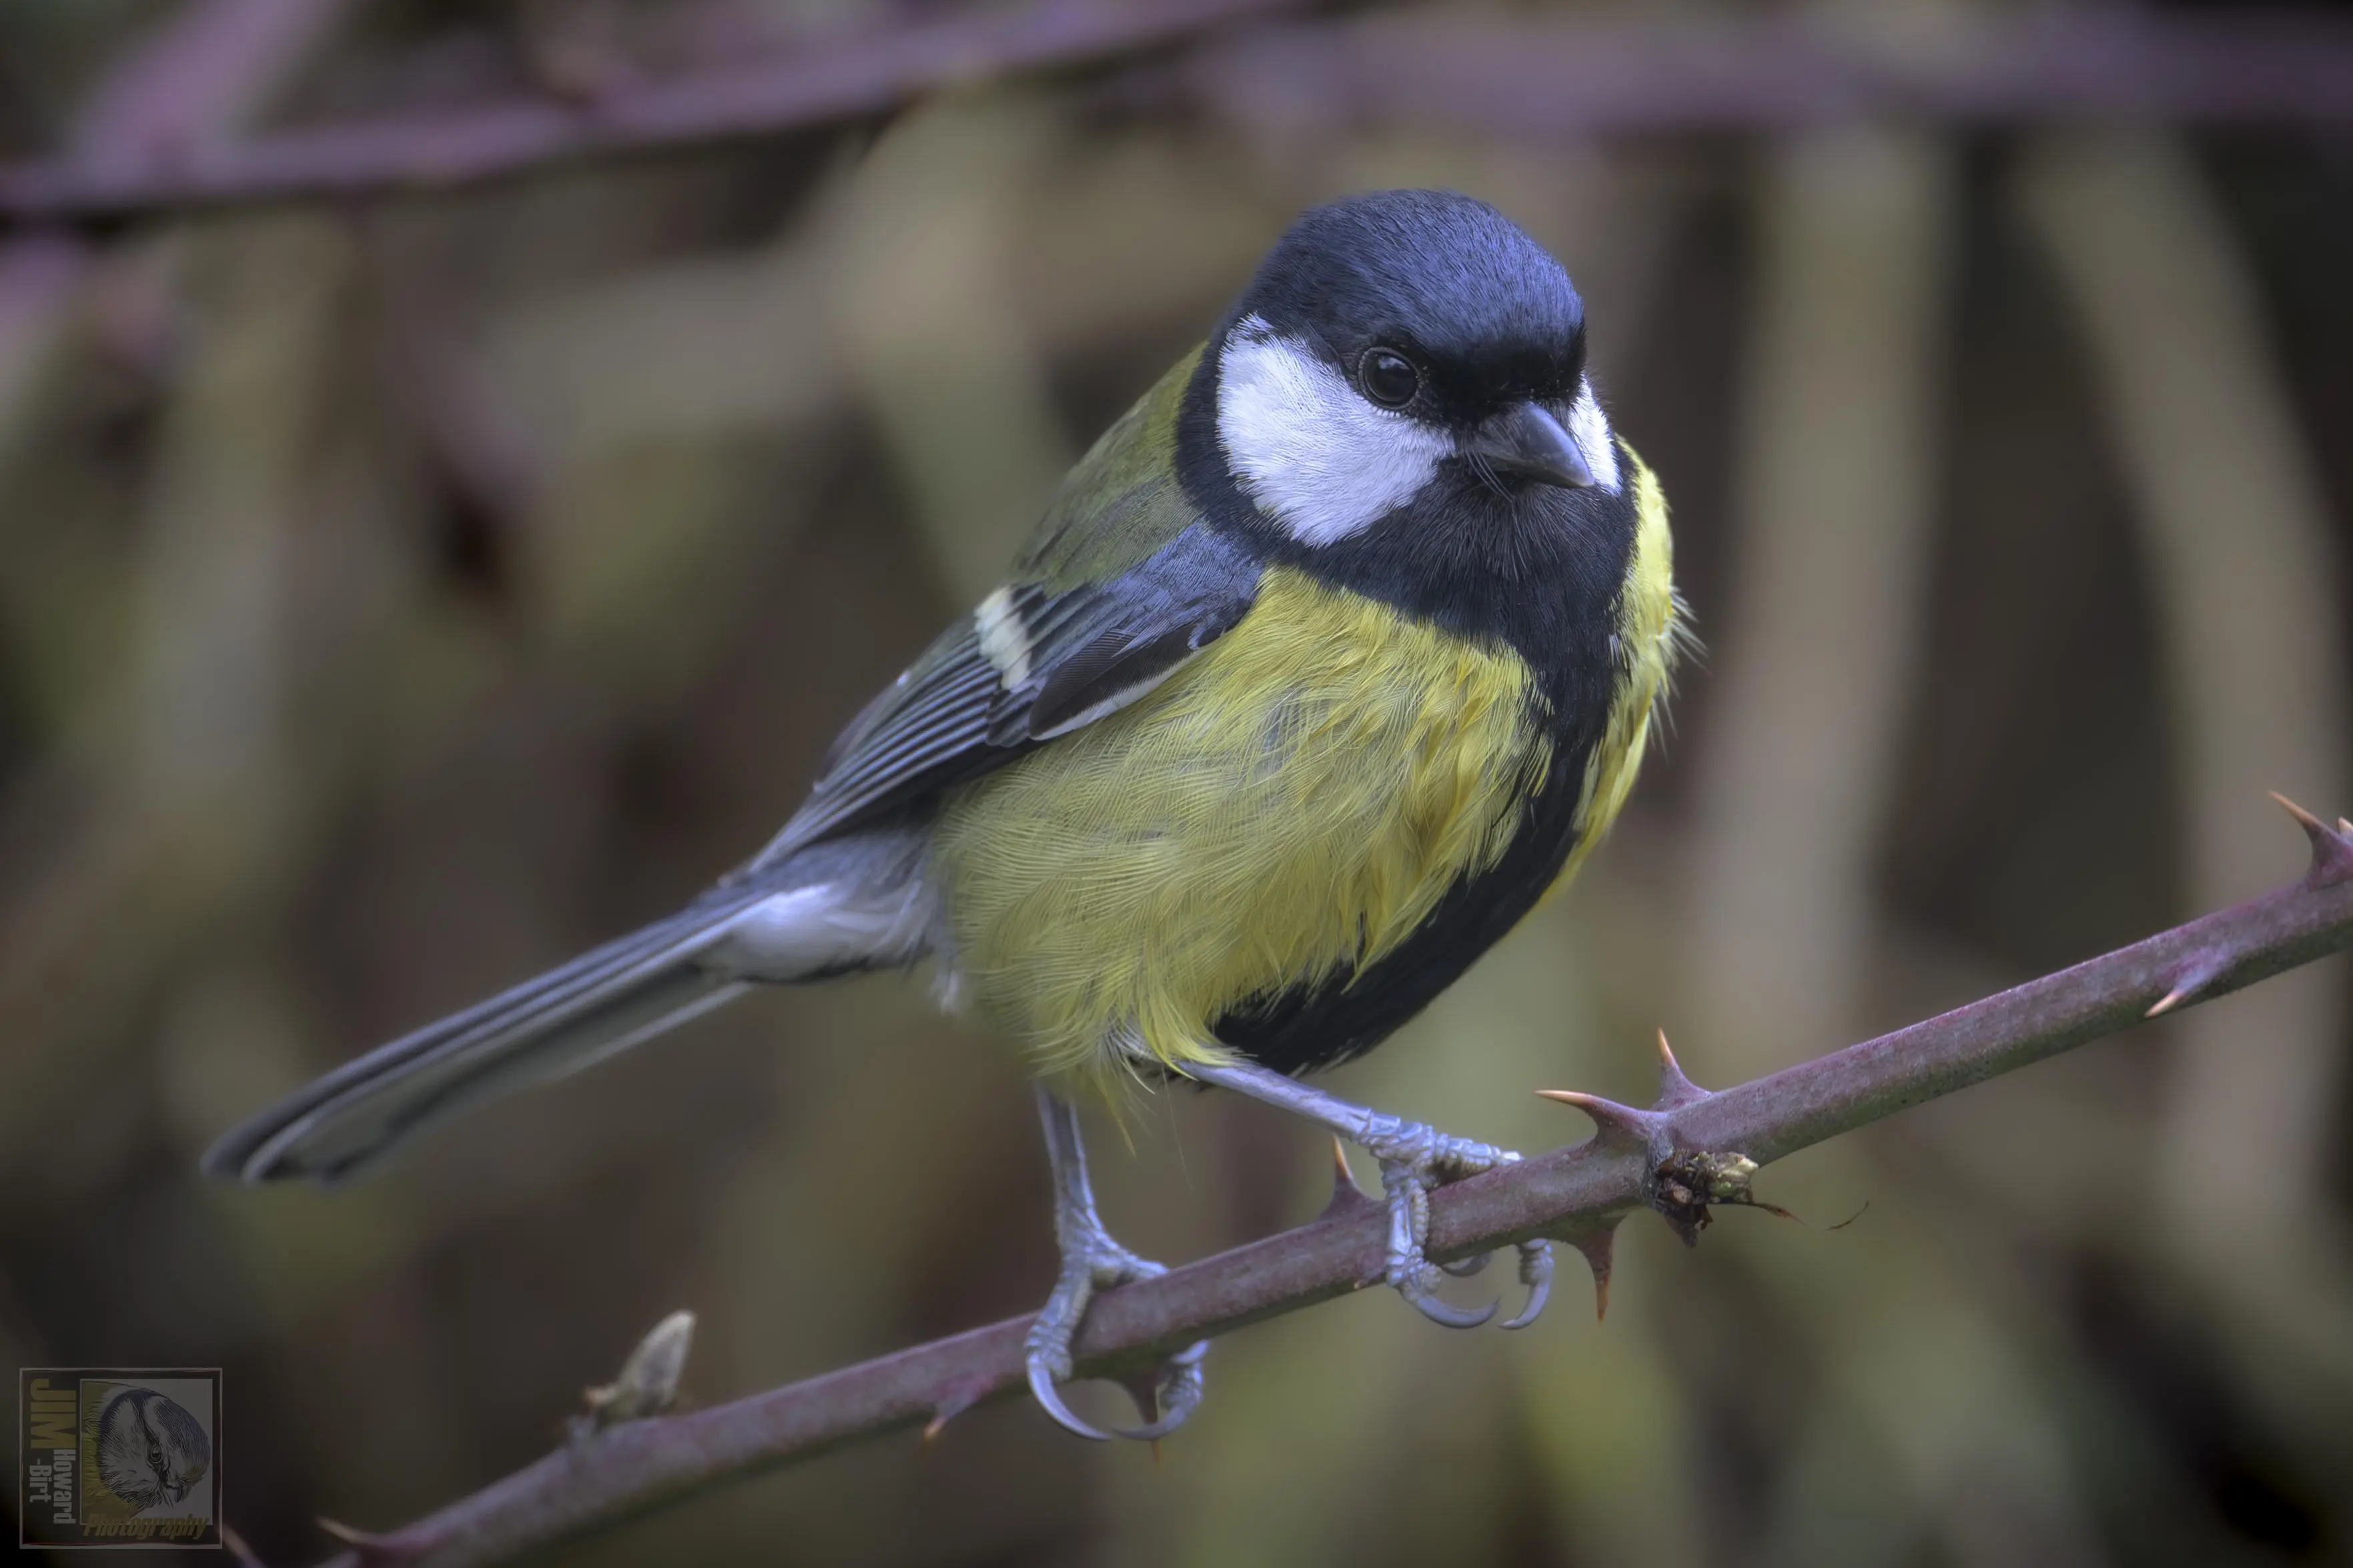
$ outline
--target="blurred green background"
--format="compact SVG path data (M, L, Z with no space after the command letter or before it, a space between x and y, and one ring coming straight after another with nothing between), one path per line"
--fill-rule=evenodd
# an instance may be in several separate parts
M1564 132L1511 44L1516 26L1672 25L1688 46L1761 14L1693 2L1664 8L1387 7L1103 68L970 84L884 118L415 200L258 210L90 235L0 234L0 1363L225 1366L227 1519L272 1563L322 1554L314 1516L385 1529L526 1463L663 1312L701 1315L687 1393L706 1405L1036 1306L1052 1278L1045 1167L1018 1061L887 978L759 996L595 1072L472 1119L354 1191L242 1191L197 1180L195 1155L228 1122L351 1054L670 908L755 847L794 807L831 731L987 584L1067 463L1218 316L1269 242L1304 205L1367 185L1446 184L1492 199L1562 257L1588 300L1596 381L1674 502L1682 578L1707 646L1617 837L1582 879L1335 1091L1523 1149L1586 1136L1539 1086L1644 1097L1659 1025L1702 1083L1739 1080L2073 961L2294 875L2303 846L2263 791L2350 810L2347 545L2353 491L2353 140L2334 130L1799 114L1750 129L1672 103L1640 132ZM1531 1333L1444 1335L1376 1291L1220 1341L1201 1413L1160 1451L1077 1443L1016 1402L736 1486L561 1554L568 1563L2181 1564L2353 1561L2353 1310L2346 970L2330 963L1905 1116L1770 1169L1759 1189L1810 1224L1734 1212L1691 1255L1638 1217L1598 1327L1577 1279ZM556 94L941 18L960 7L860 0L369 4L305 0L0 2L0 155L132 156L276 125ZM1329 1158L1319 1135L1256 1107L1181 1093L1094 1139L1109 1223L1147 1256L1187 1260L1311 1216ZM1806 25L1918 61L2042 12L1956 3L1813 7ZM1419 81L1415 27L1486 39L1497 75ZM155 91L155 47L218 35L248 50ZM1388 64L1344 92L1306 66L1345 45Z

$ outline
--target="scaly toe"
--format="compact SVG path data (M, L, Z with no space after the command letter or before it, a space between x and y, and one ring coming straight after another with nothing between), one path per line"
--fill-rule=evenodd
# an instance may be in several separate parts
M1159 1416L1140 1426L1103 1430L1076 1415L1062 1398L1058 1385L1070 1380L1074 1370L1072 1346L1092 1300L1098 1291L1166 1273L1165 1266L1135 1255L1101 1237L1065 1259L1064 1270L1046 1305L1033 1323L1027 1339L1026 1378L1034 1397L1050 1418L1075 1436L1107 1442L1113 1435L1152 1441L1177 1429L1199 1403L1203 1388L1201 1366L1208 1342L1201 1341L1161 1364L1138 1399L1148 1418L1154 1414L1144 1403L1147 1396L1160 1405Z
M1434 1288L1444 1275L1475 1275L1488 1260L1482 1256L1440 1267L1429 1261L1430 1194L1437 1186L1516 1161L1517 1154L1484 1144L1446 1136L1421 1123L1393 1122L1378 1129L1366 1144L1380 1162L1390 1221L1385 1278L1404 1298L1430 1321L1451 1328L1474 1328L1490 1321L1500 1308L1500 1301L1481 1310L1457 1308L1437 1297ZM1538 1265L1523 1247L1521 1277L1532 1291L1530 1303L1513 1322L1515 1327L1533 1321L1549 1288L1550 1257L1546 1249Z

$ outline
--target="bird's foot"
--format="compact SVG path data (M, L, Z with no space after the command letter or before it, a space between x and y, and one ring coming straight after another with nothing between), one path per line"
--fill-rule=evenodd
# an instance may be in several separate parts
M1474 1312L1454 1308L1434 1294L1442 1275L1475 1273L1485 1259L1464 1259L1441 1268L1429 1259L1430 1195L1436 1188L1520 1160L1514 1152L1443 1134L1428 1125L1359 1107L1248 1061L1219 1060L1195 1064L1189 1075L1318 1122L1372 1153L1381 1166L1388 1221L1384 1279L1426 1316L1445 1326L1469 1328L1487 1322L1497 1306ZM1503 1326L1522 1329L1536 1321L1547 1300L1555 1267L1549 1242L1535 1239L1518 1244L1520 1279L1530 1293L1521 1311Z
M1058 1386L1073 1375L1072 1345L1090 1302L1097 1292L1166 1273L1164 1265L1141 1258L1118 1244L1088 1215L1063 1237L1062 1264L1057 1285L1029 1331L1026 1345L1028 1380L1034 1396L1049 1415L1074 1435L1104 1441L1114 1436L1154 1441L1182 1426L1204 1394L1202 1365L1208 1342L1199 1342L1125 1384L1146 1420L1144 1426L1103 1431L1074 1414L1063 1400Z
M1453 1307L1434 1293L1442 1276L1476 1274L1488 1261L1484 1255L1442 1266L1430 1263L1427 1254L1430 1228L1430 1194L1439 1187L1520 1160L1517 1152L1443 1134L1426 1124L1377 1115L1357 1140L1379 1163L1389 1221L1384 1280L1425 1316L1443 1326L1466 1329L1481 1326L1493 1316L1501 1302L1476 1310ZM1519 1278L1529 1292L1524 1308L1502 1326L1515 1331L1537 1321L1548 1297L1555 1265L1549 1242L1540 1238L1518 1244Z

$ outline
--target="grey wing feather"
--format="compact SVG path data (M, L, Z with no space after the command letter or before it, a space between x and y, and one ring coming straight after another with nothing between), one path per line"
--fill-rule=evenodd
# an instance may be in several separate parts
M745 869L755 872L823 838L872 825L900 807L1003 766L1032 748L1107 714L1148 691L1243 617L1255 599L1261 563L1235 542L1197 522L1140 563L1112 580L1054 592L1039 584L1016 584L992 598L999 639L1018 638L1019 660L992 660L976 615L965 617L940 638L846 731L805 807Z

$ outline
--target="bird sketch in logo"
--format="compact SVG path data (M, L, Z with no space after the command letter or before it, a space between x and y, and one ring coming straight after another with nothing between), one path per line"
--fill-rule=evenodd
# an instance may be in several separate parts
M99 1479L109 1490L136 1511L181 1502L207 1472L212 1461L212 1441L195 1417L174 1399L152 1388L131 1386L113 1394L103 1406L98 1419L97 1446Z

